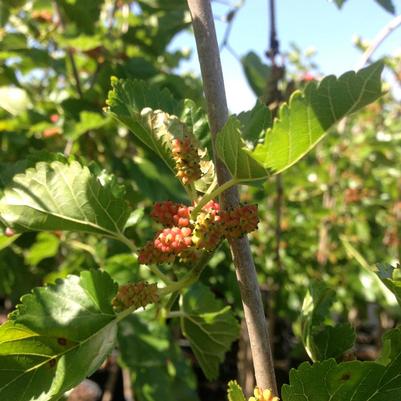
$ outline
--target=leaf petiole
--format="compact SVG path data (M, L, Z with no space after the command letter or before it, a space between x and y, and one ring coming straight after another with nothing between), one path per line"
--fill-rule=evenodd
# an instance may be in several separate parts
M160 289L158 293L160 297L182 290L184 288L189 286L197 281L200 275L215 252L204 252L201 258L195 266L183 277L179 280L170 284L165 287Z
M171 284L175 281L172 280L165 274L154 265L146 265L153 274L166 284ZM122 234L118 235L113 238L117 239L122 242L136 255L137 253L137 248L133 242Z
M204 195L196 206L193 210L191 214L191 219L193 219L194 220L204 206L211 200L216 198L225 191L230 188L238 184L238 180L237 178L233 178L228 181L223 184L224 185L219 186L215 189L209 193L209 191Z

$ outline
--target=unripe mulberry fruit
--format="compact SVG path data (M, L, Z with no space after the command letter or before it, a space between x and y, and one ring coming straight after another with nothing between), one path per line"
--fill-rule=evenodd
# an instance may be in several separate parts
M157 284L149 284L146 282L138 282L136 283L130 283L120 286L116 295L113 299L112 302L113 307L117 310L124 310L130 307L134 307L136 309L140 307L144 307L149 304L158 302L159 298L157 291Z
M273 395L272 391L268 389L262 390L261 388L257 387L256 387L254 391L254 397L250 397L249 400L250 401L280 401L278 397Z
M192 245L192 237L191 239L192 230L187 227L174 227L170 228L167 228L159 232L154 241L154 246L159 250L164 253L172 253L176 254Z
M171 263L175 261L175 256L173 253L169 253L163 252L159 249L155 247L154 240L151 240L146 243L144 247L140 250L138 256L138 260L140 264L150 265L152 264Z
M198 249L212 250L215 249L218 244L221 240L224 233L220 220L221 220L221 215L220 206L218 202L212 200L202 207L202 210L197 217L193 233L193 242Z
M177 256L180 263L186 264L195 262L199 259L201 255L201 251L198 250L192 246L192 247L187 248L180 252Z
M211 250L215 249L221 240L223 235L223 228L219 221L220 216L214 216L210 213L200 213L197 218L193 232L192 240L196 247L196 248L200 249Z
M200 158L197 147L193 143L193 142L189 136L186 136L182 139L175 138L172 142L172 156L175 161L176 165L175 167L177 172L176 175L182 182L184 185L189 184L195 181L201 177Z
M259 222L259 219L257 213L258 210L257 205L245 205L232 210L225 211L221 213L221 221L224 227L224 235L229 239L235 238L239 238L245 234L256 230Z

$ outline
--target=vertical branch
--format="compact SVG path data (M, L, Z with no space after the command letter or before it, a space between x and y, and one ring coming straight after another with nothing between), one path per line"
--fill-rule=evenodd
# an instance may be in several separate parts
M77 67L75 61L72 48L68 48L67 51L67 55L71 65L73 75L75 82L75 86L78 94L81 99L83 98L83 94L81 84ZM64 32L65 30L65 25L61 10L59 5L58 2L54 2L55 7L59 24L59 25Z
M276 218L275 225L275 257L278 270L282 272L283 268L281 257L281 252L282 221L282 212L284 200L284 190L281 173L276 176L276 188L275 211Z
M231 240L230 245L240 290L251 347L257 385L263 388L271 388L276 395L277 389L267 326L254 263L251 253L248 239L245 235L243 238ZM211 130L213 148L218 133L224 125L228 117L228 111L221 65L210 0L187 0L191 14L196 42L208 112L209 123ZM222 203L225 208L238 206L239 202L238 188L234 187L222 193ZM220 186L230 179L230 174L222 162L218 160L214 151L217 175Z
M270 47L266 54L269 58L271 62L271 75L267 78L266 97L266 104L269 105L272 110L273 117L276 116L282 97L281 91L279 89L279 81L283 75L283 67L276 64L276 56L280 54L279 43L277 35L275 4L275 0L269 0L270 33L269 38ZM281 174L276 175L276 186L275 213L276 218L275 225L275 259L279 270L282 271L282 264L280 251L281 247L281 238L282 232L281 228L282 222L282 212L284 197L284 189Z
M317 260L320 266L326 265L329 255L330 242L329 233L331 222L330 211L334 210L335 204L335 198L333 195L333 188L336 182L337 168L337 157L338 156L334 155L333 160L329 167L329 177L328 186L326 191L323 196L323 207L327 212L329 214L322 218L321 223L319 230L318 248L317 255Z

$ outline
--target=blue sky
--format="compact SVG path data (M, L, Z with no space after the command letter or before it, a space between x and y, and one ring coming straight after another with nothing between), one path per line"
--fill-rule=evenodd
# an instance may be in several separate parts
M294 43L303 49L310 48L316 49L317 53L314 59L324 74L340 74L348 70L354 69L362 55L353 44L353 39L357 34L365 40L371 41L376 35L394 16L385 11L373 0L348 0L340 11L329 0L276 0L277 6L277 28L281 51L284 52L290 48L290 43ZM265 60L264 53L268 46L268 34L269 28L267 0L246 0L244 5L237 14L230 37L230 43L237 54L243 55L252 50ZM226 49L221 54L228 102L231 112L237 112L251 108L255 102L255 98L248 86L243 75L241 67L238 62ZM184 47L194 49L193 57L190 62L182 64L181 69L199 74L194 40L190 32L178 35L171 45L171 49ZM392 54L401 51L401 29L393 32L373 56L374 60L382 54ZM219 3L213 3L213 8L216 19L217 34L220 41L223 36L226 25L218 19L229 9ZM400 0L393 0L398 13L401 12Z

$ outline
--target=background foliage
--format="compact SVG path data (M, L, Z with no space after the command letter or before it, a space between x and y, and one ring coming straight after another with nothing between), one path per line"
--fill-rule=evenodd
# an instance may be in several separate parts
M154 0L123 1L12 0L0 3L0 195L11 196L4 188L9 185L13 176L42 161L53 162L54 170L65 168L66 157L89 166L81 171L78 163L71 165L84 182L99 174L103 179L96 189L106 204L124 189L128 205L116 205L111 219L104 215L100 222L91 220L90 213L102 215L102 207L84 194L81 200L88 208L88 224L77 233L61 231L67 221L49 222L50 232L28 232L10 238L5 235L6 227L0 223L0 297L2 304L2 319L13 309L21 296L35 287L90 269L106 271L119 284L150 278L149 271L140 266L128 247L116 239L124 226L126 236L141 247L153 234L155 224L147 217L153 202L165 199L183 201L185 193L172 173L154 153L104 112L112 77L141 79L156 88L168 88L177 100L189 98L202 105L200 80L188 74L176 74L177 66L189 55L183 51L169 52L168 45L177 33L188 28L190 21L185 2ZM288 383L288 370L309 358L317 361L330 357L338 359L322 362L321 371L337 371L336 363L346 359L376 360L379 356L380 337L384 331L394 327L401 314L395 298L369 268L377 262L393 263L400 260L401 248L401 108L389 89L381 99L331 130L323 144L281 177L283 194L280 202L275 178L242 194L244 201L259 203L261 229L252 235L252 246L274 338L274 351L279 381ZM188 345L198 339L188 318L166 319L155 308L145 312L156 319L150 320L143 314L133 316L119 324L118 333L105 333L118 338L121 352L102 369L110 373L117 362L127 374L137 400L223 399L227 380L239 376L244 382L250 371L244 329L220 368L213 362L207 381ZM241 317L241 303L227 248L223 246L213 257L201 280L212 288L207 291L201 284L184 295L184 308L189 315L211 301L216 311L224 314L220 300L228 302L237 317ZM287 72L280 81L282 92L288 94L321 76L312 59L294 46L288 56ZM252 52L240 59L251 87L258 96L262 94L270 69ZM329 331L348 339L340 348L331 348L322 356L321 350ZM397 84L401 83L401 57L386 59L387 72ZM44 197L43 187L29 180L23 183L40 199ZM308 309L308 300L321 297L324 313ZM63 206L65 192L55 202L69 219L78 212ZM308 384L310 371L303 365L296 374ZM202 135L204 121L199 117L198 132L206 147L210 145ZM53 338L46 338L42 346L53 344L52 352L58 351ZM397 342L398 331L388 335L388 343ZM392 2L380 2L387 10L392 11ZM180 322L188 338L182 337L178 329ZM288 398L296 389L288 386L285 390ZM180 105L182 113L194 106L187 104ZM183 273L178 269L165 272L174 276ZM95 363L86 369L89 374L99 366ZM238 331L230 316L225 322ZM83 339L71 339L81 345ZM356 335L356 345L350 349Z

